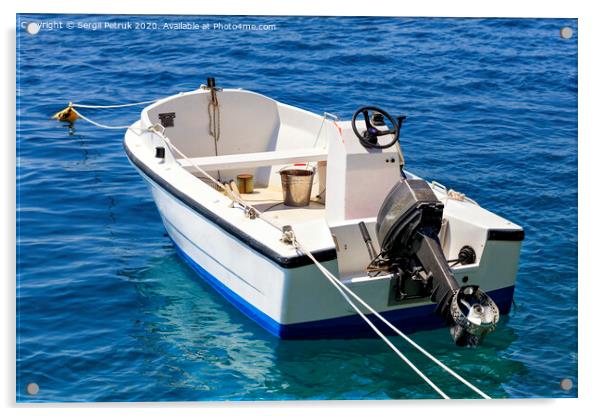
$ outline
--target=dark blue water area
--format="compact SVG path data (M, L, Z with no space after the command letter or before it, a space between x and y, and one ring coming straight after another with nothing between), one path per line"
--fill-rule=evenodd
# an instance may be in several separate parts
M220 86L249 89L320 114L327 110L347 120L358 106L372 104L409 117L400 137L408 169L429 180L434 179L477 200L479 204L525 227L515 298L516 307L478 349L464 349L453 346L446 329L414 333L411 337L494 398L577 396L577 20L555 19L483 19L401 18L19 15L17 34L17 401L158 401L435 398L439 396L377 339L314 341L278 341L236 310L197 277L174 252L146 186L124 156L121 130L102 130L80 121L73 132L49 118L68 103L118 104L153 99L197 88L209 76L215 76ZM400 340L393 341L452 398L475 398L474 394ZM161 30L163 24L164 22L275 24L276 30ZM87 110L85 114L107 124L126 125L138 119L140 107L115 110ZM150 24L151 30L65 29L67 23L129 22ZM45 27L34 37L21 28L21 22L63 22L63 29ZM39 384L38 395L26 394L28 383ZM573 38L562 39L560 28L573 28ZM571 379L574 387L565 391L559 386L562 379Z

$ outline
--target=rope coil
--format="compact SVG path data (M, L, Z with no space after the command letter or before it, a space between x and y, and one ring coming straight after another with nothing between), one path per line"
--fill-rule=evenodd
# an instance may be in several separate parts
M212 80L210 84L207 88L210 92L210 101L208 105L209 127L209 133L213 138L214 142L214 146L215 156L218 156L218 142L220 138L221 132L221 122L220 109L219 102L217 96L217 89L214 84L215 80ZM217 175L219 180L221 180L221 174L219 170L217 170Z

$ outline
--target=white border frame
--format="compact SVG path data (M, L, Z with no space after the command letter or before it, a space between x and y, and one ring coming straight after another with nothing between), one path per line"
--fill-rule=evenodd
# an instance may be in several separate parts
M601 245L596 237L602 235L599 216L601 197L595 186L596 178L601 177L599 156L601 133L598 101L602 95L599 44L602 22L594 2L557 1L527 2L523 0L509 0L492 3L465 0L447 1L424 0L394 4L385 0L327 2L310 0L292 1L265 0L261 1L230 0L193 2L189 0L105 0L100 4L79 3L64 1L60 4L36 0L3 3L2 24L4 41L2 45L4 97L0 101L0 109L5 133L2 142L2 179L0 183L3 199L1 216L4 234L0 251L5 272L3 278L3 301L1 326L2 372L0 382L3 406L7 409L5 414L50 415L105 415L109 409L128 414L149 416L170 413L198 415L199 411L209 411L213 414L237 413L256 415L304 415L308 413L326 415L336 408L352 415L359 415L371 410L398 415L402 412L443 412L447 415L483 412L494 415L525 410L543 411L551 415L583 412L601 402L602 395L597 392L602 347L596 306L600 301L596 295L602 292L602 279L596 259ZM477 17L559 17L579 19L579 218L579 399L551 399L501 400L490 403L479 401L328 401L270 402L213 402L134 404L57 404L27 405L15 404L15 213L15 56L15 13L78 13L139 14L143 12L155 14L268 15L375 15Z

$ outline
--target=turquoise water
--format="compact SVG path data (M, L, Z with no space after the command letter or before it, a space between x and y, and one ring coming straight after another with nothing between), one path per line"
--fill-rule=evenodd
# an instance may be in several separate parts
M35 20L48 23L35 37L17 29L17 401L152 401L437 398L435 393L377 339L329 341L279 341L254 324L203 283L178 257L163 228L145 184L129 164L122 149L122 131L101 130L78 121L74 134L48 118L69 102L109 104L148 100L196 88L210 75L223 87L243 87L318 113L328 111L348 119L358 106L372 104L409 117L400 137L409 171L465 193L485 207L523 226L526 232L515 294L516 308L478 350L456 348L445 329L415 333L412 338L493 397L576 397L577 391L577 20L540 19L342 18L19 15L17 25ZM394 341L453 398L477 396L399 341ZM161 30L165 22L276 24L275 30ZM114 111L89 111L84 113L108 124L126 125L138 118L139 108ZM102 23L145 23L145 29L102 29ZM562 39L558 31L566 25L574 30L572 39ZM26 394L28 383L38 383L39 394ZM565 377L574 383L567 392L559 387ZM101 29L76 29L85 23ZM49 30L50 21L64 25Z

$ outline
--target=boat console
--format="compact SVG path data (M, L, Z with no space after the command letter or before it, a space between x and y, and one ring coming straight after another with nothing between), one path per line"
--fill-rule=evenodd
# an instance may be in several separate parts
M357 111L352 121L339 123L342 134L330 136L326 169L326 220L334 241L337 253L338 272L342 279L346 279L366 275L366 265L372 260L367 253L357 223L364 223L368 233L376 240L375 229L377 215L382 202L393 186L399 181L401 156L398 148L393 146L398 141L389 139L390 133L384 125L372 126L369 112L373 111L374 107L365 107ZM358 136L356 132L364 126L358 126L358 115L365 115L365 124L370 126L369 134ZM397 138L399 134L397 126L393 124L393 135ZM383 146L379 142L384 140L388 141Z

